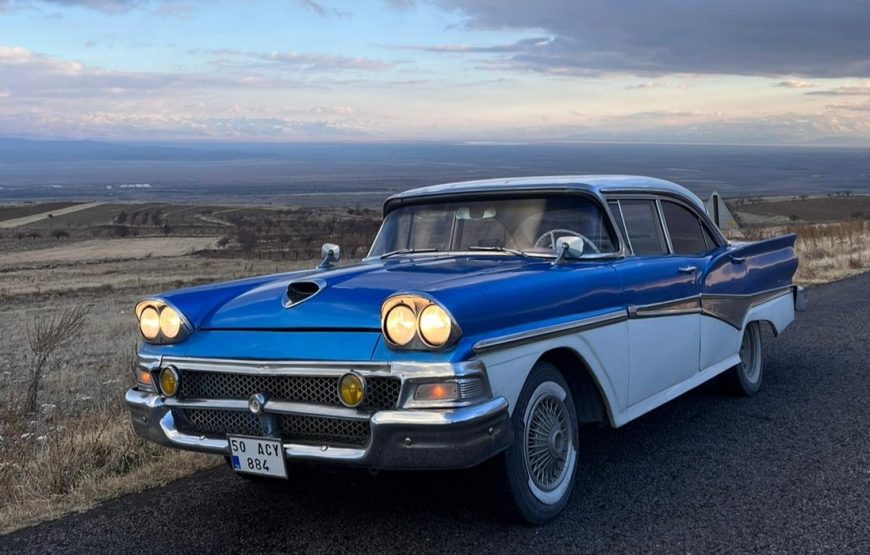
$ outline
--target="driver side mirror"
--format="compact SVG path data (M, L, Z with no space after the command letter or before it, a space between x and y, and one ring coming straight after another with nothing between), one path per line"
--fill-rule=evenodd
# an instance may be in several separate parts
M556 260L553 264L558 264L564 259L574 259L581 258L584 252L584 245L583 241L580 237L572 236L563 236L557 238L554 247L555 252L557 256Z
M323 269L329 268L334 263L339 261L341 256L340 249L338 245L330 243L326 243L322 245L321 252L323 259L318 268Z

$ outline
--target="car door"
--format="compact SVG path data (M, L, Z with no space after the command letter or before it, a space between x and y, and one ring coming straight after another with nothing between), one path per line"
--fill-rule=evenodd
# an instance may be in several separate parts
M714 255L719 253L724 245L693 210L687 206L673 201L661 200L661 207L669 237L674 251L690 259L690 263L704 269L700 274L699 285L704 309L711 301L710 273ZM701 344L699 354L699 370L702 371L734 355L739 347L741 332L718 319L702 313L701 320ZM740 283L745 273L745 265L728 260L718 265L718 272L712 280L720 285L736 282Z
M612 201L611 208L627 240L631 255L614 264L624 289L624 298L629 314L629 406L640 403L694 376L699 369L700 329L699 298L700 286L697 280L703 269L703 261L696 255L674 253L663 220L661 201L653 197L631 198L627 197Z

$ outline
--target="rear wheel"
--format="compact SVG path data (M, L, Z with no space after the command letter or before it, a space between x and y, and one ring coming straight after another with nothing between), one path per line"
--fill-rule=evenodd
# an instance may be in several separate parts
M740 358L740 363L730 369L725 375L726 382L731 390L737 394L749 396L755 394L761 387L763 376L762 349L761 329L758 322L752 322L747 325L742 338L739 354Z
M574 402L567 384L553 364L541 361L536 364L524 385L511 419L514 435L514 443L507 451L493 461L495 468L495 507L513 520L533 524L542 524L555 518L565 506L572 490L577 467L578 451L578 424Z

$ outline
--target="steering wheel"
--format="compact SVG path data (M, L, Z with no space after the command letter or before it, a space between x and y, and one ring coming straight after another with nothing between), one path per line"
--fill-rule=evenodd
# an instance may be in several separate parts
M600 250L589 238L582 234L572 230L559 228L557 229L553 229L546 232L537 238L534 244L534 248L549 248L553 249L559 236L564 236L568 235L580 238L583 242L590 247L593 253L600 253ZM544 242L549 238L549 243Z

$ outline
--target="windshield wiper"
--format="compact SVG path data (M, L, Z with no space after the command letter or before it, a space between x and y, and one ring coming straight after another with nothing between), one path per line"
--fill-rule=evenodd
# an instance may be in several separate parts
M395 255L408 254L423 253L432 252L436 252L439 250L436 248L423 248L419 249L411 248L405 248L392 251L383 254L378 258L382 259L390 257Z
M469 246L468 249L470 251L483 251L504 252L512 254L523 257L528 257L528 255L520 250L498 246Z

